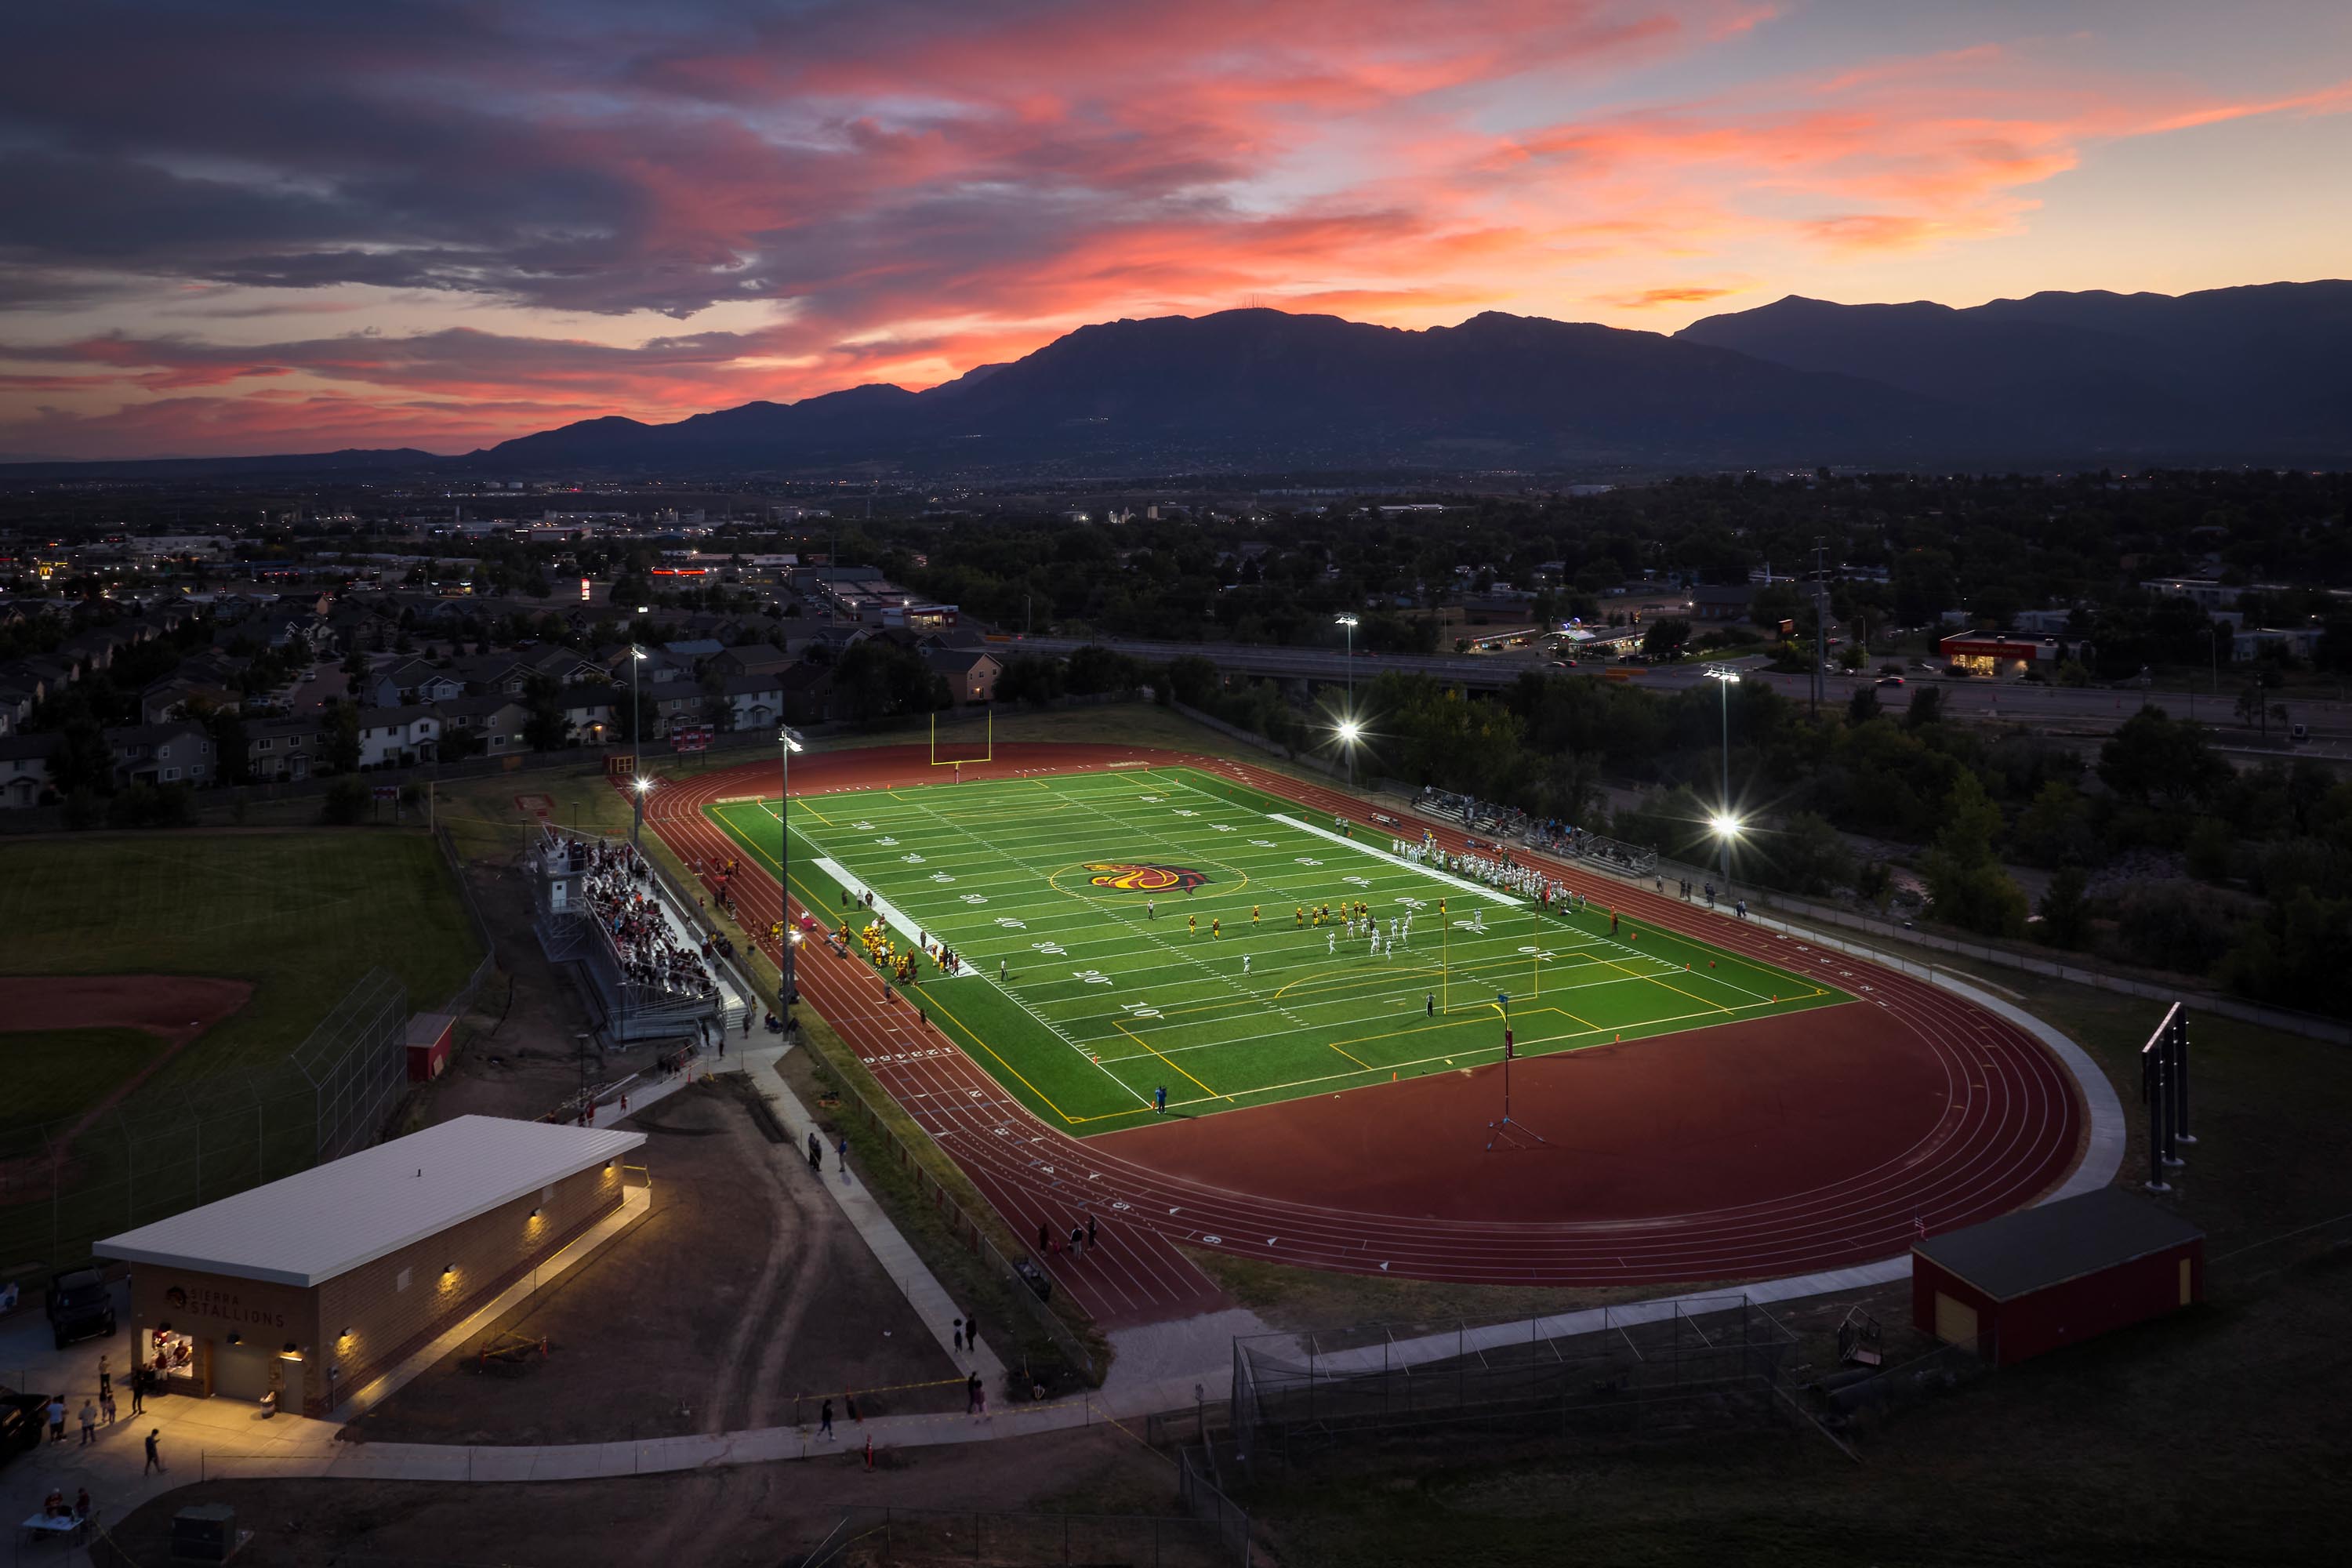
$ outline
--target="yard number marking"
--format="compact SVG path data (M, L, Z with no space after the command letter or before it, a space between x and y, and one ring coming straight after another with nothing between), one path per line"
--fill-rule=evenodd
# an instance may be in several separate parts
M1004 928L1017 930L1025 930L1025 921L1010 916L996 917L995 923Z
M1310 867L1322 865L1322 861L1316 858L1303 856L1295 858L1296 863Z
M971 905L982 905L988 901L984 895L974 893L968 893L961 896L962 901Z
M1032 944L1034 950L1047 955L1066 955L1066 949L1058 943L1050 942L1042 942Z
M1089 969L1073 972L1073 977L1087 984L1097 984L1108 985L1113 984L1112 978L1097 970Z
M1122 1010L1128 1013L1134 1018L1156 1018L1162 1016L1159 1009L1139 1003L1122 1004Z

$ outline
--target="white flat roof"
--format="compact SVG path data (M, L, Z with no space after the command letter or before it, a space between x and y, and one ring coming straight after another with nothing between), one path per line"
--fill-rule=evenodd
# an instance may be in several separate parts
M642 1132L467 1115L104 1240L93 1249L102 1257L304 1287L315 1286L643 1145Z

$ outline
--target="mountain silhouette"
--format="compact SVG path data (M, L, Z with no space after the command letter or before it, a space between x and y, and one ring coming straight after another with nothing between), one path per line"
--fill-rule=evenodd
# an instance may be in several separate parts
M1730 467L2047 468L2246 463L2341 468L2352 460L2352 281L2317 281L2217 289L2183 295L2046 292L1962 309L1930 303L1846 305L1793 296L1754 310L1709 317L1671 335L1492 312L1418 331L1257 308L1084 326L1012 363L987 364L919 394L885 384L857 386L791 403L756 402L656 426L622 417L592 418L448 459L406 450L147 464L40 464L6 467L17 478L141 471L158 477L368 468L578 477L814 472L870 464L922 473L1087 474L1380 469L1660 472Z

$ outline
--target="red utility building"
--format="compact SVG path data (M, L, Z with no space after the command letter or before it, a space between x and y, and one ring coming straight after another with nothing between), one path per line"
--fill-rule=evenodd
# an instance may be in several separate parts
M1918 1242L1913 1248L1914 1326L1950 1343L1978 1342L1986 1359L2003 1366L2180 1309L2203 1299L2204 1233L2179 1216L2125 1189L2112 1187L2024 1210Z
M450 1015L426 1013L413 1016L404 1029L408 1081L427 1082L438 1077L447 1065L456 1019Z

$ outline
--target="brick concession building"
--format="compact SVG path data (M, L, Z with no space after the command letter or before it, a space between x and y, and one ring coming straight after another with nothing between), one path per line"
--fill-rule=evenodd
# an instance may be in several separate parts
M622 1158L646 1142L642 1133L467 1115L111 1238L97 1246L99 1255L131 1262L133 1352L140 1365L158 1369L158 1391L262 1400L274 1393L281 1408L322 1415L631 1204L642 1211L644 1188L632 1188Z
M1918 1242L1913 1248L1914 1325L1951 1343L1977 1342L1985 1359L2003 1366L2189 1306L2203 1298L2203 1233L2188 1221L2130 1192L2110 1187L2024 1210Z

